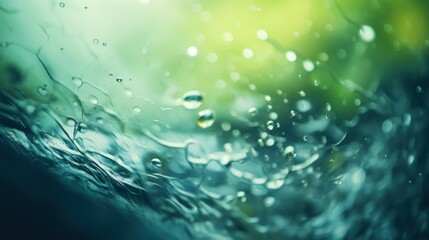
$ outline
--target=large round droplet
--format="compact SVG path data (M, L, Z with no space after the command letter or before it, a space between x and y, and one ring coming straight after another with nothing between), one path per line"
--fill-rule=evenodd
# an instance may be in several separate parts
M201 106L203 100L203 96L201 92L197 91L190 91L183 95L182 100L182 104L185 108L190 109L195 109Z
M215 115L213 110L207 109L199 112L199 115L197 123L201 128L207 128L213 125L213 124L215 120Z

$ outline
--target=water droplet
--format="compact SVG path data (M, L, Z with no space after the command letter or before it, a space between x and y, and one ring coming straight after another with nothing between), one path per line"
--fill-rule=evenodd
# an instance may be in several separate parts
M185 93L182 98L182 104L185 108L190 109L195 109L201 106L203 100L203 96L201 92L197 91L190 91L186 93Z
M294 148L293 146L287 146L283 152L283 156L287 159L286 160L290 161L291 160L295 157L295 153Z
M197 123L201 128L207 128L213 125L213 124L215 120L215 115L213 110L208 109L200 111L198 115L199 115Z
M421 86L417 86L416 89L416 93L420 94L421 92L422 94L422 87Z
M266 183L266 187L269 189L278 189L284 185L284 179L278 179L274 180L271 180Z
M72 118L67 118L66 123L68 126L74 127L76 125L76 121Z
M391 120L389 119L385 120L382 124L382 130L384 133L388 133L392 131L394 126Z
M62 9L63 8L65 7L65 3L64 2L60 2L59 5Z
M328 112L331 111L332 108L330 104L328 103L326 103L326 109Z
M297 109L301 112L308 112L310 110L312 106L310 102L306 100L298 100L296 104Z
M44 87L39 87L38 89L38 93L42 96L46 96L48 94L48 90Z
M308 72L312 72L315 68L315 67L314 63L310 60L306 59L308 60L304 60L303 62L303 66L304 70Z
M107 46L107 43L105 42L101 44L104 46Z
M268 33L263 29L261 29L257 31L256 34L257 38L261 40L267 40L268 38Z
M242 51L244 52L242 53L245 58L248 59L252 58L254 54L252 50L248 48L246 48Z
M134 108L133 106L133 112L136 113L141 113L142 109L139 107L135 106Z
M74 84L78 87L80 87L83 83L82 79L78 77L72 77L72 80Z
M301 97L305 97L306 95L306 93L305 92L301 90L301 91L298 92L298 93Z
M118 78L115 80L119 83L120 83L124 80L122 78Z
M188 56L193 57L197 55L198 53L198 48L194 46L190 46L189 48L188 46L187 52Z
M98 100L95 96L91 96L89 100L90 100L90 103L95 105L98 104Z
M295 117L296 115L295 111L293 110L291 110L290 113L291 114L291 118Z
M93 39L93 44L97 45L98 43L99 45L99 40L96 38Z
M274 145L275 144L275 140L272 138L268 138L265 142L266 145L270 147Z
M278 114L275 112L270 112L269 114L269 118L272 120L276 120L278 118Z
M255 116L258 112L256 108L254 107L252 107L248 109L248 113L253 116Z
M104 124L104 119L102 117L98 117L96 120L98 124L102 124L100 125Z
M273 130L275 125L273 121L268 121L267 124L267 129L269 130Z
M296 54L292 51L287 51L286 54L286 59L291 62L294 62L298 59L297 58Z
M367 42L372 42L375 38L376 34L374 30L371 26L367 25L363 25L359 30L359 35L362 41Z
M264 200L264 204L266 207L270 207L274 205L275 201L275 198L270 196L270 197L265 198Z
M151 166L155 169L158 169L162 167L162 161L158 158L152 158L150 161Z
M222 130L225 131L230 131L231 129L231 124L227 122L223 122L221 125Z
M81 133L86 133L88 129L86 124L85 123L81 123L78 125L78 129L77 130Z

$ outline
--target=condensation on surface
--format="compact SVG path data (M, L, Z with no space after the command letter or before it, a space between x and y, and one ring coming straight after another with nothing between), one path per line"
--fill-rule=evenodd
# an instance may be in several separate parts
M428 211L418 212L422 197L423 182L428 173L422 131L427 130L427 84L422 83L418 74L427 64L423 57L429 45L427 29L419 26L408 40L392 37L396 31L404 31L398 23L371 26L353 12L331 1L300 5L298 1L250 4L244 1L210 3L203 1L143 1L122 3L111 1L0 1L1 113L2 122L1 133L27 151L48 158L61 178L80 182L91 193L106 199L113 199L119 206L133 209L144 218L148 208L171 221L184 221L191 238L210 239L298 239L390 238L409 237L428 230ZM396 227L402 220L394 208L406 206L412 208L415 226L413 233ZM281 16L278 9L298 8L301 16L288 9L285 23L278 23L270 15ZM414 76L409 82L401 80L397 64ZM400 64L414 61L420 69ZM390 53L406 48L400 57ZM316 15L321 7L325 13ZM235 16L234 9L243 11Z

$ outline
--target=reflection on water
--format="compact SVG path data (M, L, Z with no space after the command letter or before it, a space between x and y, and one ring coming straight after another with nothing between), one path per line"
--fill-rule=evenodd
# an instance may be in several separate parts
M428 129L427 54L429 35L426 29L417 27L415 35L396 36L394 30L407 34L405 27L389 18L391 13L386 10L384 18L392 22L379 26L376 15L359 14L343 1L306 4L295 1L287 3L207 3L203 1L132 1L126 4L109 1L64 2L48 1L41 3L14 1L0 1L1 22L0 51L1 77L0 132L12 143L19 146L29 154L47 158L60 178L71 182L78 181L87 193L115 203L119 208L131 209L143 219L153 216L167 222L184 222L189 238L214 239L286 239L422 238L428 231L428 200L425 196L429 171L425 133ZM274 17L283 18L281 8L296 19L295 23L277 23ZM417 1L404 14L420 14ZM420 15L419 26L428 25L428 19ZM392 0L392 13L403 5ZM297 8L303 16L296 16L287 6ZM328 9L324 14L315 10L322 7ZM371 20L373 25L355 24ZM374 6L388 3L375 1Z

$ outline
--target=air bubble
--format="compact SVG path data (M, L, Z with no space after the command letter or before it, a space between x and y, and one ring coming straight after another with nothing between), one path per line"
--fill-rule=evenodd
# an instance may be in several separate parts
M203 100L203 96L201 92L197 91L190 91L183 95L182 100L182 104L185 108L190 109L196 109L201 106Z
M65 3L64 2L60 2L59 5L62 9L63 8L65 7Z
M215 115L213 110L208 109L200 111L198 115L199 115L197 123L201 128L207 128L213 125L213 124L215 120Z
M124 80L122 78L118 78L115 80L119 83L120 83Z

